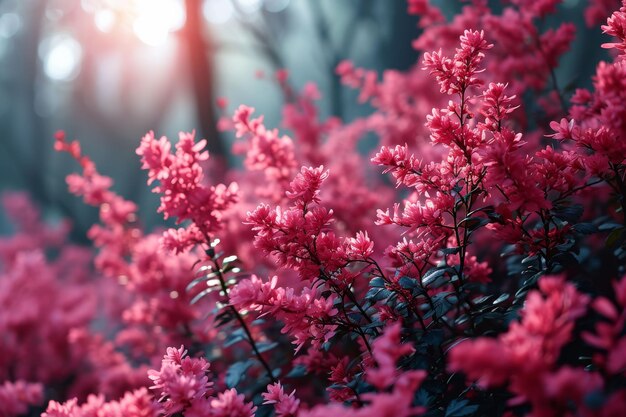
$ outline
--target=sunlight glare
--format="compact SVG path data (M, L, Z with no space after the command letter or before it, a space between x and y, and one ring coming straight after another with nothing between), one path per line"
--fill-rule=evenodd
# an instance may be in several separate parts
M144 43L151 46L157 46L162 44L167 40L169 33L178 30L184 25L185 19L185 13L181 1L175 0L139 0L137 3L137 16L133 24L133 29L136 36Z
M116 19L115 15L112 10L107 9L103 9L96 12L94 16L94 22L97 28L102 32L106 33L110 32L115 24Z

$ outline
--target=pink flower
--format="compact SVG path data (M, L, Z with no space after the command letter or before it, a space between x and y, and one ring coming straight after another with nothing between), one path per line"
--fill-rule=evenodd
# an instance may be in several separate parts
M346 255L349 257L359 259L367 259L372 255L374 246L374 242L369 237L367 232L358 232L355 238L351 238L348 242L349 246L349 250Z
M206 241L206 237L197 225L192 224L185 228L176 228L178 229L171 228L165 231L160 240L162 247L176 254L187 252L193 247Z
M238 108L233 117L233 120L237 137L248 137L245 148L246 155L245 164L248 169L256 171L262 171L271 179L280 181L284 181L290 177L296 166L293 143L290 137L285 136L279 137L277 130L268 130L264 125L262 116L255 119L250 118L255 109L243 105Z
M602 45L605 48L617 48L622 56L626 53L626 1L622 1L622 6L619 11L614 12L607 20L607 24L602 26L603 32L611 36L618 38L618 42L610 43L606 43Z
M396 181L396 186L404 185L407 187L417 187L420 182L423 182L421 172L422 169L420 161L416 159L414 155L409 153L407 145L401 146L397 145L394 149L383 146L377 154L371 160L374 164L386 167L383 173L391 172ZM429 177L426 181L432 181Z
M217 398L211 400L210 404L211 406L211 417L253 417L257 407L251 403L245 402L245 398L243 394L238 394L236 390L233 388L218 394Z
M177 252L183 252L193 246L206 240L208 236L221 229L224 213L238 201L238 186L234 182L228 185L222 184L211 186L205 184L204 172L200 164L208 159L208 152L203 150L206 145L205 139L195 143L193 133L180 133L179 140L175 147L175 153L171 153L171 144L165 137L155 138L153 132L149 132L142 140L136 152L141 157L143 169L148 169L148 184L158 180L159 185L153 188L153 192L161 194L159 212L163 213L165 219L172 217L176 218L178 223L188 220L192 222L187 231L169 231L164 238L164 244Z
M306 167L302 167L301 171L290 184L290 191L287 191L286 195L290 198L296 200L298 206L303 208L312 203L320 203L319 194L322 183L329 177L329 170L324 171L323 165L316 168Z
M543 17L555 11L556 7L560 2L560 0L513 0L512 3L517 5L523 11L537 17Z
M585 21L588 27L592 27L597 25L604 21L606 21L607 17L611 15L615 8L615 1L611 0L591 0L585 10Z
M504 120L520 106L512 106L512 104L516 97L515 95L509 96L505 95L504 93L507 87L507 84L497 83L490 83L487 90L483 94L483 108L481 109L481 113L485 118L484 125L486 129L493 131L500 131Z
M477 67L484 57L483 51L494 47L484 39L484 31L479 31L465 30L463 34L460 38L461 42L460 48L457 49L454 58L444 58L441 52L424 53L424 69L429 69L432 75L434 74L441 87L441 92L449 94L460 94L465 91L468 87L481 84L480 80L476 76L480 71Z
M249 309L260 310L265 306L271 305L276 296L276 288L277 276L271 278L270 282L264 282L254 275L249 279L242 280L231 288L229 295L230 303L238 309L243 310Z
M41 404L43 401L43 386L38 383L28 383L21 380L15 382L5 381L0 387L0 416L5 417L16 417L27 413L29 407Z
M160 390L160 400L167 415L172 415L189 407L196 401L204 398L211 393L212 382L208 381L207 375L210 364L203 358L190 358L185 356L187 352L182 345L179 349L168 348L159 371L151 370L147 374L153 382L151 389Z
M485 388L508 383L511 392L529 401L538 409L544 402L545 390L540 388L545 378L550 378L550 373L558 358L561 350L571 339L575 320L584 314L589 300L588 296L580 294L572 284L566 283L563 277L543 277L539 282L540 290L530 291L522 313L522 322L512 324L507 332L496 339L490 338L480 338L460 343L451 350L449 361L449 369L464 372L471 379L477 379Z
M404 356L413 353L415 349L408 343L401 343L401 336L400 338L401 327L401 323L394 323L386 327L382 336L378 337L372 344L373 357L377 363L377 368L373 368L367 370L366 377L367 381L378 389L382 390L390 386L396 382L398 372L396 368L396 364L399 359Z
M86 403L79 405L76 398L69 400L64 403L59 403L51 400L47 409L42 415L42 417L117 417L121 416L128 417L157 417L159 414L157 408L148 393L147 389L143 388L135 391L125 393L122 398L116 401L105 402L102 396L89 395Z
M59 403L55 401L50 401L46 410L42 415L42 417L80 417L77 404L77 399L72 399L64 403Z
M295 390L288 394L285 393L281 384L278 381L277 383L271 384L267 386L267 392L262 394L264 400L265 400L263 404L273 404L277 417L293 417L297 416L300 400L295 397Z
M562 118L560 122L552 121L550 124L550 128L557 133L547 136L559 140L568 139L572 139L577 136L577 130L573 119L568 122L567 118Z
M420 21L419 26L423 28L441 22L445 20L444 16L438 8L430 4L430 0L408 0L408 13L414 15L420 16Z

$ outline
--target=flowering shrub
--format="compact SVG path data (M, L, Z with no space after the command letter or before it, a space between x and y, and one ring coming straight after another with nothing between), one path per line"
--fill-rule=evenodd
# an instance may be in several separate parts
M575 35L571 24L541 31L537 22L557 10L559 0L512 0L496 11L485 1L474 0L449 22L426 0L408 0L408 11L418 16L422 33L413 45L424 53L416 67L404 73L389 70L381 76L345 61L337 67L337 75L376 110L369 116L347 123L334 118L320 120L315 103L320 94L312 84L297 93L288 88L285 71L277 75L285 93L284 124L292 136L268 128L249 106L239 106L231 117L224 114L219 127L236 131L235 153L244 155L244 169L226 172L223 184L210 179L205 140L196 141L193 133L182 133L176 143L148 132L136 150L160 203L158 210L177 227L153 231L143 230L136 205L113 192L113 184L81 150L79 143L57 134L55 147L75 159L83 171L67 176L69 191L100 210L100 222L89 230L96 255L67 243L68 224L48 227L24 195L6 195L3 206L18 228L13 236L0 241L0 417L42 413L43 417L132 416L238 417L389 416L622 416L626 400L626 2L602 25L613 60L598 64L592 90L561 91L554 70ZM356 151L360 137L374 131L381 143L372 156ZM594 1L585 15L589 25L610 14L608 1Z

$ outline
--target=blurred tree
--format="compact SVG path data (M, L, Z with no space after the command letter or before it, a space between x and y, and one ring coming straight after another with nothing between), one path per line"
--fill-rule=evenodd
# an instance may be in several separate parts
M95 216L66 194L63 178L69 169L51 150L53 131L64 128L70 137L78 137L103 170L114 177L117 191L147 206L143 217L150 223L160 221L152 209L154 201L144 187L145 180L133 152L140 136L150 129L169 133L196 128L198 135L208 139L209 151L227 163L230 137L216 132L215 97L226 95L233 107L243 102L262 108L269 125L278 126L282 93L269 76L260 81L252 76L259 68L270 74L283 67L291 72L290 82L298 89L308 80L318 83L322 94L321 115L334 115L350 119L366 113L369 107L355 105L356 92L343 89L335 72L336 63L348 57L358 65L374 69L391 68L406 69L419 59L410 42L418 33L415 18L405 14L406 1L347 0L340 2L330 0L6 0L0 2L0 81L4 93L0 103L0 189L17 188L27 189L41 204L75 220L82 235ZM586 1L566 0L559 19L574 20L580 31L573 53L567 56L557 74L562 89L577 75L586 80L595 60L587 56L585 45L601 43L598 30L589 33L584 26L582 12ZM451 15L464 4L455 0L433 0ZM11 30L3 28L6 22L13 22ZM226 170L215 169L217 176Z

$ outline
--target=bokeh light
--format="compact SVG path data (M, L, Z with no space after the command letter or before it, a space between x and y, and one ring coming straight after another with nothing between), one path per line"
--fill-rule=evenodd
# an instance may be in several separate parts
M121 28L121 33L132 33L142 42L147 45L156 46L162 45L168 38L170 33L177 31L183 27L186 19L183 0L81 0L82 8L87 12L93 15L93 20L97 29L104 33L110 33Z
M164 44L171 33L181 29L186 21L184 0L131 0L127 1L115 0L81 0L83 9L93 15L94 23L99 32L110 33L119 28L125 27L146 45L157 46ZM202 13L208 23L217 25L227 23L233 18L248 19L255 17L262 10L269 13L280 13L290 4L290 0L204 0L202 4Z
M45 74L51 79L57 81L70 81L76 78L80 71L80 66L82 58L82 49L79 43L72 36L65 34L58 34L50 37L42 42L40 50L40 56L44 64L43 66Z
M94 15L94 22L97 28L101 31L106 33L111 31L114 26L116 22L116 18L115 14L112 10L108 9L103 9L97 11Z
M263 0L233 0L236 4L236 9L241 12L245 14L251 14L255 13L259 11L263 4Z
M19 15L15 13L5 13L0 16L0 37L6 38L10 38L18 32L22 25L21 19Z
M213 24L222 24L227 22L231 19L234 14L234 9L233 5L230 0L205 0L203 7L203 12L205 19L209 22Z

